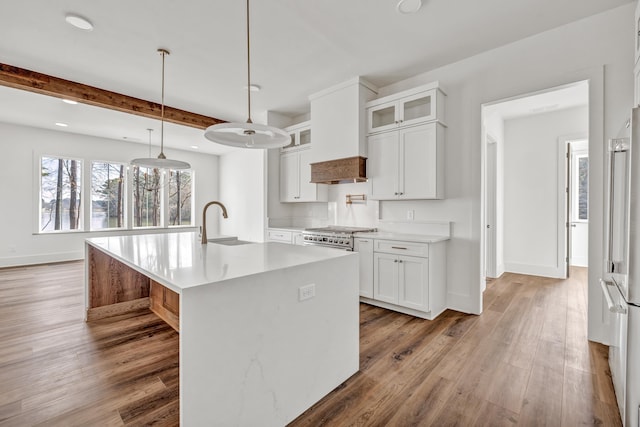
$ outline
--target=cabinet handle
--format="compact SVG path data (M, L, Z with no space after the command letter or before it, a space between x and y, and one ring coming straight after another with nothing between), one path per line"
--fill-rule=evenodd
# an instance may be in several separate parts
M394 263L397 263L399 261L396 259L395 258Z
M397 261L400 263L403 263L403 261L401 260Z
M405 247L401 247L393 246L390 248L395 249L407 250L407 248Z
M405 193L401 192L400 191L399 195L403 195Z
M358 240L362 243L367 243L370 241L366 240Z
M396 192L395 191L394 195L398 195L400 193Z

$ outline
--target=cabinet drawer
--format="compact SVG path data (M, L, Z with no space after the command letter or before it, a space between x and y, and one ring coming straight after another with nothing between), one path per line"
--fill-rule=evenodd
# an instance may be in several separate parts
M267 236L267 240L270 241L275 241L287 243L292 243L292 232L288 231L278 230L268 230Z
M375 240L375 252L381 252L388 253L421 257L428 258L429 244L423 243L399 241L385 240Z

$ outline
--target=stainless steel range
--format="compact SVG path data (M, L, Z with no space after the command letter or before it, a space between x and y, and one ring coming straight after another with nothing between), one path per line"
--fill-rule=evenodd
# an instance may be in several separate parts
M315 245L338 248L344 249L349 251L353 251L354 245L354 234L360 232L372 232L377 230L374 228L349 227L337 226L327 226L329 227L315 228L307 228L303 233L303 243L306 245Z

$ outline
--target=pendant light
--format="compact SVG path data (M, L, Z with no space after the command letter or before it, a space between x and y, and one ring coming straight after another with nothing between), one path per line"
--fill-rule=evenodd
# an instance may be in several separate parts
M160 48L158 51L161 55L162 59L162 81L161 104L161 121L160 152L157 158L138 158L131 161L132 165L140 167L178 170L185 169L190 169L191 167L189 163L177 160L168 160L163 152L164 130L164 113L165 107L164 103L165 83L165 56L171 54L168 50Z
M229 146L248 148L258 148L262 149L283 147L290 143L290 137L288 133L278 128L266 125L258 124L253 123L251 119L251 90L250 67L250 46L249 13L249 0L247 0L246 9L247 62L247 103L248 117L245 123L240 122L236 123L222 123L210 126L206 130L204 135L210 141Z

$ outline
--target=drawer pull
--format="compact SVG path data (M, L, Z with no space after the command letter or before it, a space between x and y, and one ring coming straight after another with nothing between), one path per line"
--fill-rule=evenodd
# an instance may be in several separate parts
M405 247L401 247L393 246L390 248L394 249L407 250L407 248Z

